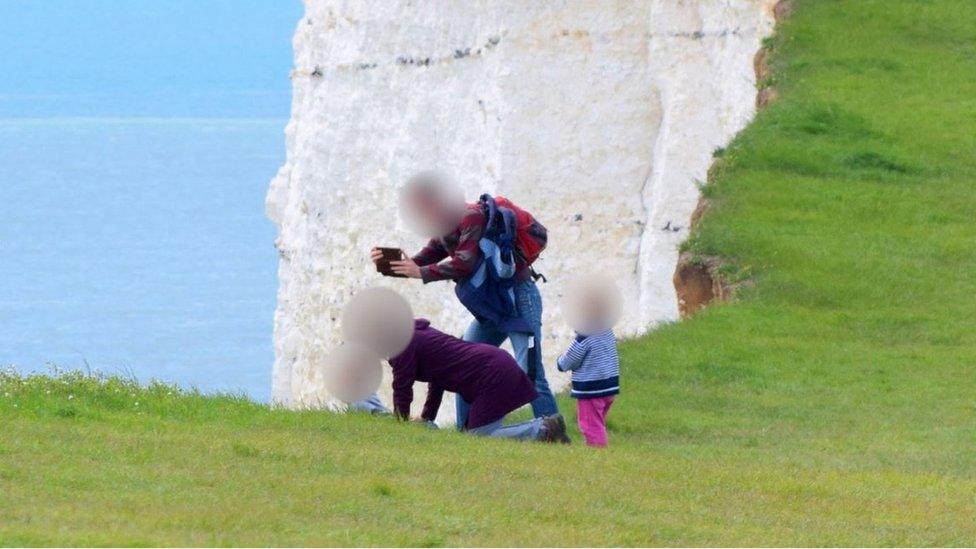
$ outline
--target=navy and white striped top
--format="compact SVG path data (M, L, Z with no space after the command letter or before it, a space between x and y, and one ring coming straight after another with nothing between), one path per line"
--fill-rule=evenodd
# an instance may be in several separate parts
M572 384L571 397L579 399L597 398L619 394L619 358L616 345L616 340L612 330L606 331L588 336L578 335L567 351L556 362L560 371L572 371Z

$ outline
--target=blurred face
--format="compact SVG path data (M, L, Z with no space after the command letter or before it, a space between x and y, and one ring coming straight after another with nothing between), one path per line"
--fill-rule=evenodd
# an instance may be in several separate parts
M604 324L609 315L608 304L603 296L598 294L590 294L583 297L582 311L587 319L596 324Z
M453 231L459 224L464 212L464 201L463 194L457 186L443 175L435 172L421 172L410 179L400 191L400 208L401 216L412 231L427 237L441 237Z
M366 347L353 343L347 343L331 351L324 361L323 366L324 370L323 374L326 389L335 397L345 402L350 403L367 398L378 389L382 378L382 373L380 357Z
M440 220L447 217L447 213L441 203L441 199L434 189L418 189L411 193L409 200L410 206L413 210L414 214L421 218L427 219Z
M346 341L364 345L383 358L390 358L399 355L408 345L414 334L414 321L412 309L406 299L392 289L383 287L373 287L357 292L342 311L341 319L343 336Z
M620 317L622 310L622 297L613 280L606 276L595 274L591 274L578 277L568 282L562 302L563 312L569 324L579 333L585 335L590 335L611 329Z

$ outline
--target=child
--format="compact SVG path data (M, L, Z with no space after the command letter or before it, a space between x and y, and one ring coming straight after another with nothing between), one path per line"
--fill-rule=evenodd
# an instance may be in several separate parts
M578 335L567 351L556 362L560 371L572 371L572 385L571 396L577 400L578 425L588 445L596 447L607 447L606 416L619 390L619 359L616 346L616 340L611 328L588 335Z

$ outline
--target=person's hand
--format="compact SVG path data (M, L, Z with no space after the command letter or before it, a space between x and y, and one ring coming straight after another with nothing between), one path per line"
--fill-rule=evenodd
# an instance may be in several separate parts
M411 259L405 259L403 260L393 261L389 262L393 272L397 274L403 275L409 278L421 278L421 274L420 267Z
M381 259L382 259L383 255L382 251L377 247L373 247L370 251L370 257L374 264L378 264Z

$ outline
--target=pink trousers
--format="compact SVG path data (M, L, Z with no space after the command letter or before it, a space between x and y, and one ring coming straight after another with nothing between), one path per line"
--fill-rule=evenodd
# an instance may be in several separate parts
M609 410L614 401L614 395L591 399L577 399L578 425L588 445L598 447L606 447L608 442L606 427L606 417Z

